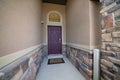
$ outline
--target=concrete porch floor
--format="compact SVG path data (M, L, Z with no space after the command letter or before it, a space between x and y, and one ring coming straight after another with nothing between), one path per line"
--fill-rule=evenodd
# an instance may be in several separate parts
M72 62L71 64L67 58L62 56L63 55L50 55L44 59L43 63L42 63L36 78L36 80L85 80L85 79L81 74L74 66L73 64L72 66ZM49 58L59 58L60 56L60 58L63 57L63 58L65 62L66 63L56 64L48 65L47 63Z

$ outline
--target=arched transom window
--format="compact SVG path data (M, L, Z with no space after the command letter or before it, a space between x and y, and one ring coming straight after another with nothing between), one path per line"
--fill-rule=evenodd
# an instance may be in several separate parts
M60 13L56 11L50 11L48 14L48 18L47 16L48 20L48 23L54 23L61 24L62 22L62 17Z
M60 22L61 20L60 19L60 15L58 13L52 12L54 13L50 13L49 16L49 22Z

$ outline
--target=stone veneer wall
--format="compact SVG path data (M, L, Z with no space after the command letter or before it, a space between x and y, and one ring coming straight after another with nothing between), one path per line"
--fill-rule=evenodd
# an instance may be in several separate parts
M2 69L0 71L0 80L35 80L37 72L38 72L40 65L43 59L42 52L43 54L43 48L39 48L41 49L37 49L24 56L12 63L8 65Z
M82 75L83 73L83 75L86 79L87 80L92 80L93 76L93 70L92 72L93 68L93 54L90 52L83 50L72 47L71 47L67 45L67 51L66 55L67 57L73 64L80 72Z
M102 39L101 54L101 80L120 80L120 0L100 0L102 4L102 5L101 9L102 8L100 12L102 16L101 24L102 24L101 30L102 34L101 33Z

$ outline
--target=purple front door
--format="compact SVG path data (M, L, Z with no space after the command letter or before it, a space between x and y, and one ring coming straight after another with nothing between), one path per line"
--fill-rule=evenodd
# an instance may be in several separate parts
M62 39L61 26L48 26L48 54L62 54Z

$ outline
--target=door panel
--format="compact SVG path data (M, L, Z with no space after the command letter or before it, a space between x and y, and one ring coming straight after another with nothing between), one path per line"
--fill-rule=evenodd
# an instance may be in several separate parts
M61 54L62 52L62 35L61 26L48 26L48 54Z

